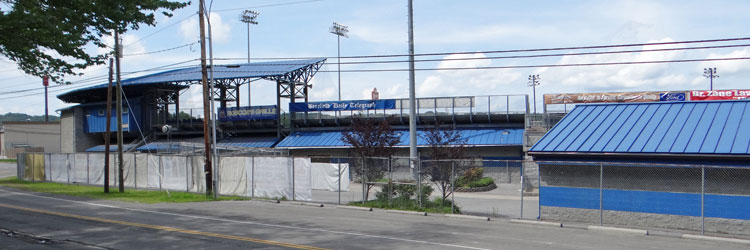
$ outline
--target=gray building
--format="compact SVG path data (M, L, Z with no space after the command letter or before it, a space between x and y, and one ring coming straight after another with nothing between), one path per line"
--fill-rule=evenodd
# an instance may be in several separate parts
M9 158L16 158L16 153L27 152L42 152L55 153L61 151L61 137L60 122L11 122L3 122L2 127L2 150L3 155Z

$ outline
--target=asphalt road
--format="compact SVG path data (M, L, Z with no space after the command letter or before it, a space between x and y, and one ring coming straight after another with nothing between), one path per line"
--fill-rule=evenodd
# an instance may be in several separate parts
M0 191L0 239L0 249L78 249L82 248L129 249L243 249L248 248L271 249L475 249L741 249L749 246L729 243L682 239L674 237L612 234L573 228L562 228L517 224L502 220L489 222L432 216L421 216L387 213L383 211L370 212L329 207L314 207L283 203L279 204L260 201L209 202L174 204L140 204L93 200L33 193L2 187ZM10 231L15 235L20 237L8 237Z
M16 176L17 168L16 170L17 166L16 163L10 163L0 162L0 178L8 177L12 176Z

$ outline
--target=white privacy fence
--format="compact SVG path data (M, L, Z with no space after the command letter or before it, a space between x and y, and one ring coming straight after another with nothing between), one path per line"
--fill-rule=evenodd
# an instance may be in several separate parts
M335 192L349 190L348 164L311 163L310 158L284 157L220 157L218 167L219 195L234 195L250 197L271 198L309 201L313 200L312 189L317 189ZM125 153L123 159L123 172L124 184L127 188L199 192L205 192L204 157L197 155L160 155L136 153ZM46 181L64 183L76 183L96 185L104 185L104 154L97 153L48 154L36 153L27 153L18 158L19 178L32 181ZM116 154L110 154L110 186L117 186L118 174L117 168L118 164Z

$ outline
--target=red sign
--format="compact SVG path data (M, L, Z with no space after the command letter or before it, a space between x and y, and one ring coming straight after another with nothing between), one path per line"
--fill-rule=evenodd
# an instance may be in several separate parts
M49 85L49 78L48 76L44 76L43 79L43 86L45 86L45 87Z
M750 90L710 90L706 91L690 91L690 101L716 100L734 100L750 98Z

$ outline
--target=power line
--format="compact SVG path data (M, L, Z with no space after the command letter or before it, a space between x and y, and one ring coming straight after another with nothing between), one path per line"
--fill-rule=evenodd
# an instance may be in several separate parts
M738 44L734 45L703 46L699 47L674 48L656 49L631 50L613 51L584 52L578 53L565 53L549 54L527 55L505 56L499 56L476 58L454 58L432 59L419 59L413 61L417 62L426 62L449 61L465 61L480 60L503 59L534 58L549 57L572 56L597 55L612 54L634 53L651 52L660 52L673 51L690 50L713 49L748 47L750 44ZM340 64L378 64L401 63L410 62L407 60L390 60L386 61L361 61L343 62ZM243 60L246 58L215 58L215 60ZM476 52L480 54L484 52Z
M435 56L473 54L481 53L485 54L506 53L537 52L550 51L573 50L598 49L625 47L650 46L687 44L725 42L740 41L749 41L750 37L744 37L742 38L729 38L717 39L695 40L667 42L649 43L623 44L607 45L582 46L568 47L542 48L503 50L467 51L453 52L441 52L416 54L413 56ZM380 58L391 57L405 57L410 56L407 54L388 54L384 55L368 55L346 56L341 56L342 59ZM281 60L300 59L329 58L337 58L337 56L319 56L317 57L264 57L266 58L257 57L251 58L254 60ZM213 58L216 60L245 60L248 58ZM746 44L741 45L726 45L726 48L737 47L750 46ZM651 49L654 51L675 49L673 50L679 50L685 48L672 48L668 49ZM708 48L714 47L719 48L725 48L722 46L704 46ZM690 47L698 49L702 47ZM650 50L641 50L644 51L652 51ZM609 53L605 51L603 53ZM341 64L347 64L343 62Z
M109 75L101 75L79 80L67 85L56 85L48 87L50 88L62 88L55 90L49 92L54 93L69 90L75 87L86 87L101 84L100 82L106 79ZM195 59L191 59L184 61L180 62L146 69L128 72L123 72L122 75L130 75L145 72L159 70L165 70L187 68L189 67L170 67L176 65L183 64L189 62L197 60ZM0 95L16 94L21 93L28 92L36 90L42 90L45 88L41 87L39 88L35 88L19 90L3 92L0 92ZM37 95L35 94L27 94L29 95L25 95L3 98L7 99Z
M251 9L269 7L279 6L290 5L305 3L323 1L321 0L309 0L307 1L303 1L291 2L274 4L255 6L250 7L234 8L217 10L211 11L214 12L221 12L238 10Z
M126 45L123 46L127 46L126 47L136 43L144 40L156 34L165 30L190 18L195 15L197 15L198 14L194 13L181 19L158 30L143 37L142 37L137 40Z
M508 66L497 66L475 67L464 67L442 68L419 68L414 70L421 71L440 71L463 70L474 70L497 69L507 69L530 68L543 68L566 67L597 66L625 65L644 64L676 63L695 62L720 61L750 60L750 57L736 57L734 58L723 58L701 59L691 59L669 60L645 61L614 62L596 63L563 64L552 64L530 65ZM364 69L358 70L342 70L342 72L356 73L375 72L395 72L408 71L408 69ZM336 72L338 71L317 71L320 72L327 72L329 73Z
M124 56L130 56L143 55L159 53L173 50L189 46L199 43L199 41L194 42L170 48L155 51L139 53L127 54L122 55Z

